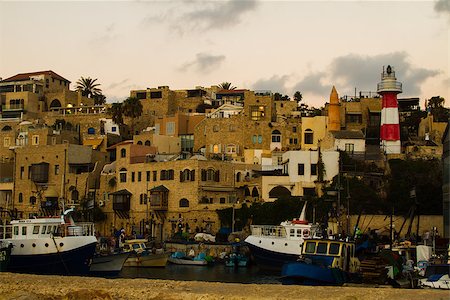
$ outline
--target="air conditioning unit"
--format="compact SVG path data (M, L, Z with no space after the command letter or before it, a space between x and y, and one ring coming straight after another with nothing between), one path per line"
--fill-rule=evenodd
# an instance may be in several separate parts
M102 200L99 201L99 206L102 207L106 206L105 205L105 202Z

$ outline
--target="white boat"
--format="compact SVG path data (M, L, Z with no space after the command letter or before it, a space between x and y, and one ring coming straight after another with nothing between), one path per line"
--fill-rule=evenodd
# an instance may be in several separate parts
M255 225L251 226L251 230L252 234L245 239L245 243L249 248L253 258L258 265L266 268L277 269L281 269L284 263L297 260L301 250L301 246L306 238L319 237L321 233L319 226L308 223L306 219L306 204L305 202L300 218L282 222L279 226L263 225Z
M123 253L116 253L105 255L98 255L93 257L90 267L89 271L95 273L119 273L122 269L126 260L129 258L130 253L121 252Z
M94 227L93 223L75 224L70 214L74 209L69 209L60 217L51 217L30 219L12 220L9 225L0 226L0 241L11 243L13 245L8 270L13 272L32 273L69 274L83 274L89 272L89 265L94 255L97 242L94 232Z
M124 267L165 267L167 263L169 255L161 249L155 250L155 253L149 250L146 245L147 240L143 239L136 239L132 240L124 241L123 251L131 254L125 262Z
M181 252L174 252L168 259L169 262L174 264L183 265L188 265L203 266L208 264L207 260L205 260L206 255L203 253L201 253L195 257L191 258L186 256L185 253Z

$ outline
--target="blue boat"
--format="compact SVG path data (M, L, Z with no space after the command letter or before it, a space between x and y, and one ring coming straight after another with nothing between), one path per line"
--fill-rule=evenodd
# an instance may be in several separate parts
M303 243L300 257L298 261L287 263L282 267L281 280L283 284L323 285L342 285L343 283L357 281L360 262L355 256L355 243L335 240L315 239L309 239Z

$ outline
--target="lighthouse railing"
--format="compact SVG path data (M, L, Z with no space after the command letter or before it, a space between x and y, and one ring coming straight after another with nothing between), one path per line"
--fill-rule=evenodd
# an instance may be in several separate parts
M377 92L389 91L393 91L402 92L402 83L395 81L383 81L377 84Z

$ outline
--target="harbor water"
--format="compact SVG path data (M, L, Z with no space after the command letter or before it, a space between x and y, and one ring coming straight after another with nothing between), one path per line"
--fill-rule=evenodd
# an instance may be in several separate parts
M164 268L146 268L124 267L117 277L123 278L141 278L158 279L182 281L199 281L218 282L237 283L280 284L279 277L281 273L261 269L257 266L253 265L245 268L239 268L227 267L223 264L215 264L207 266L199 266L179 265L169 264Z

